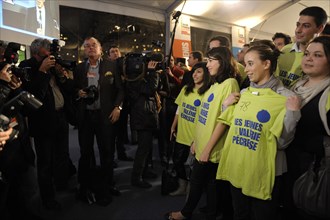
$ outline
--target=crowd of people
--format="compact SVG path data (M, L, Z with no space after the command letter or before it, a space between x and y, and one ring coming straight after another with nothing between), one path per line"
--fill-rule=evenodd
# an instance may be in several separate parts
M31 44L31 58L20 62L19 67L28 71L28 78L14 83L10 66L2 56L0 74L0 106L23 91L30 93L43 104L36 109L23 106L13 117L17 125L0 130L0 212L5 219L19 219L29 216L34 219L42 219L28 207L28 192L22 192L28 182L25 178L27 173L35 177L44 209L61 210L61 205L56 199L56 191L67 190L70 179L77 173L77 199L87 203L108 206L112 201L112 197L121 195L114 178L115 154L119 160L132 161L131 186L145 189L152 187L148 179L156 178L160 175L151 171L153 138L158 138L159 158L165 169L173 160L173 170L178 179L178 187L168 194L172 196L186 195L185 205L178 211L171 211L165 214L165 219L178 220L191 218L203 194L206 193L205 218L209 220L222 219L246 220L279 219L279 210L282 206L284 219L321 219L295 207L292 195L294 182L306 171L315 158L322 159L324 155L324 137L330 135L330 36L326 33L327 15L321 7L307 7L301 11L296 25L294 43L285 33L275 33L272 40L261 40L245 44L235 59L230 48L230 41L224 36L212 37L208 42L209 47L205 55L200 51L189 52L188 67L182 62L177 62L173 56L167 57L169 65L160 67L158 57L151 57L150 61L137 63L139 59L138 54L122 57L118 46L110 46L106 57L100 41L94 37L84 39L83 46L86 59L71 71L57 62L51 50L51 42L47 39L37 38ZM77 128L80 156L77 169L73 164L69 152L69 123ZM128 138L128 122L131 129L132 137L136 136L137 149L134 158L127 155L124 144ZM94 150L95 139L99 155L99 165ZM4 120L9 111L1 108ZM137 69L131 67L132 63L142 66ZM190 166L188 173L186 165L188 157ZM36 174L30 171L36 167Z

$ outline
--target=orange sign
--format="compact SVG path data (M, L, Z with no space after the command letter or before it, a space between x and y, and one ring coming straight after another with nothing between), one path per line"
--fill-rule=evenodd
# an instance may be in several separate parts
M173 49L172 53L175 58L188 58L190 53L192 50L191 44L190 25L190 20L189 16L181 15L177 28L173 45Z
M182 40L176 39L174 40L173 49L173 56L176 58L181 58L185 57L185 58L189 57L189 55L192 50L191 45L191 41L186 40Z

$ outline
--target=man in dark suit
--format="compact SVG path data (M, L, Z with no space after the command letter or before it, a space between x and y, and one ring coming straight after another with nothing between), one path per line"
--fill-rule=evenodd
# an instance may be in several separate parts
M39 38L33 41L31 45L31 52L32 58L22 61L19 66L22 67L30 67L29 81L23 81L23 88L31 93L44 104L41 107L28 115L29 130L30 136L34 137L34 143L37 156L37 162L38 180L41 198L44 206L49 209L59 210L61 208L59 203L55 199L54 185L61 188L65 187L69 180L70 176L69 137L69 128L66 116L67 105L70 95L73 91L73 80L63 76L63 69L55 63L54 56L50 55L50 40Z
M102 58L102 48L100 42L94 37L85 38L84 44L85 54L88 57L85 61L78 65L74 72L74 76L78 97L77 109L78 125L78 134L81 156L79 161L78 174L78 180L80 184L79 193L80 198L89 202L93 202L91 195L95 195L96 202L101 205L108 205L111 201L111 195L120 195L120 192L113 187L113 158L115 142L114 128L114 124L119 118L124 96L124 90L120 76L117 71L117 67L116 63ZM95 160L93 147L94 143L94 135L96 137L100 158L100 169L98 169L98 189L95 189L92 174L95 173Z

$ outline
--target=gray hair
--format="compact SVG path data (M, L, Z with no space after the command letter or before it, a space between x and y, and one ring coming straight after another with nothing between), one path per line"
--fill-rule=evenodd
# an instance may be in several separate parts
M34 40L31 44L30 51L31 49L31 54L33 55L38 54L38 53L40 49L40 48L44 48L49 49L50 47L51 42L48 39L38 38Z

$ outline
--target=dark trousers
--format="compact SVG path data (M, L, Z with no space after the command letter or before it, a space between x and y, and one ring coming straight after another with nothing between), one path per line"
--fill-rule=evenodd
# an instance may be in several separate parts
M105 121L102 117L100 110L86 110L86 116L84 121L79 123L78 130L78 137L80 148L80 155L78 170L78 180L82 188L87 187L90 183L93 170L95 170L94 138L96 137L96 140L99 152L100 160L100 172L102 176L101 178L104 182L108 183L112 183L113 175L113 165L114 143L115 140L114 137L113 125L109 121Z
M38 181L40 190L40 194L43 201L54 199L54 188L53 179L56 185L62 185L66 184L70 176L69 164L70 160L69 153L69 141L68 137L69 133L68 127L69 128L67 121L66 123L64 112L60 111L57 114L57 124L52 126L56 127L54 134L50 136L35 136L34 141L37 158Z
M138 147L136 152L133 166L132 177L131 181L138 181L142 179L142 175L145 168L146 161L148 157L148 155L152 148L153 144L153 134L152 130L138 130L137 132L138 138Z
M231 193L233 202L234 214L234 219L237 220L266 220L264 219L270 220L274 220L278 219L278 215L279 193L279 186L280 182L276 176L272 194L272 200L263 200L244 195L242 192L242 190L231 185Z
M36 175L35 168L28 164L26 164L27 170L22 173L20 172L11 173L10 177L7 177L5 182L0 182L0 211L2 220L13 220L30 219L34 219L33 212L38 212L33 200L33 198L37 194L36 190L38 190L37 185L37 180Z
M190 189L188 198L186 203L181 212L185 217L189 218L192 214L198 203L201 197L203 192L206 191L207 201L207 207L208 207L206 215L206 220L215 220L216 216L216 206L217 202L216 189L216 174L218 166L218 163L212 163L210 162L201 164L196 159L194 162L190 180Z
M169 142L169 135L167 131L168 127L168 123L172 123L172 121L167 121L166 114L166 109L163 107L159 113L158 115L159 119L159 124L160 130L159 128L157 132L158 140L158 146L159 156L161 160L165 158L168 159L168 153L167 151L169 147L168 147L170 143ZM167 132L164 132L165 131Z
M187 180L186 170L185 167L185 163L189 155L190 149L190 147L186 145L182 144L176 142L175 145L173 155L173 159L174 169L178 178Z

